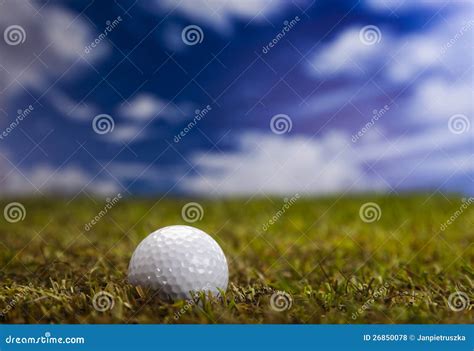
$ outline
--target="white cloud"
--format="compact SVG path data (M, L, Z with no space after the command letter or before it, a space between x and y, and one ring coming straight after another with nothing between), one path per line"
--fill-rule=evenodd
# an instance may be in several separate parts
M438 153L442 151L446 156L449 153L455 157L460 153L464 153L466 151L455 151L461 150L467 146L472 145L472 133L467 132L459 134L455 134L450 131L447 123L435 127L422 129L421 131L416 132L400 137L395 136L391 139L376 140L372 143L365 143L361 145L362 147L358 148L356 155L357 159L361 161L374 161L378 160L390 162L393 169L400 167L401 163L405 159L416 159L422 162L424 157L434 152Z
M58 169L46 164L34 166L33 168L20 170L10 167L3 155L0 161L0 172L1 176L0 194L7 196L22 196L46 194L58 194L75 195L81 191L104 196L117 193L121 190L121 186L117 182L99 177L96 178L77 166L68 166Z
M136 142L143 139L147 136L146 128L141 127L143 126L128 124L121 124L119 125L115 124L113 131L110 132L103 135L99 135L98 137L111 142L116 143L129 143Z
M459 76L472 66L472 32L474 28L474 23L467 12L459 10L449 15L446 20L439 24L416 34L397 35L386 27L380 27L380 41L371 45L364 44L358 35L364 26L350 27L342 32L333 40L326 44L319 47L308 68L314 75L324 78L341 75L348 76L362 77L366 79L373 78L374 73L381 76L391 83L411 83L429 74L440 73Z
M393 12L396 14L400 12L411 10L422 9L427 9L431 8L436 9L442 8L449 1L445 0L440 0L436 1L428 0L420 0L416 1L410 0L365 0L366 5L375 10L383 12Z
M378 63L382 54L386 54L392 40L387 30L381 31L382 35L382 39L379 43L371 45L364 44L359 38L359 34L362 27L350 27L338 35L335 40L325 45L320 46L311 63L308 69L315 74L323 77L340 74L356 76L365 76L373 67L374 63Z
M151 94L145 93L141 93L128 103L124 103L119 107L118 112L123 117L140 121L144 121L159 117L164 119L175 120L179 117L180 111L171 103Z
M48 83L54 82L54 77L60 75L64 72L69 71L62 79L69 79L76 76L84 62L80 62L77 66L70 67L84 52L85 46L94 39L94 33L89 24L79 17L68 11L59 7L49 6L41 8L34 2L26 1L9 1L1 3L0 20L0 63L3 67L0 71L0 89L5 90L4 94L13 94L20 89L22 84L27 87L42 88ZM20 25L26 34L24 43L14 46L8 45L3 38L4 29L13 24ZM107 43L101 43L101 45L87 55L87 60L92 62L101 57L107 52L109 47Z
M373 137L364 135L359 143L353 144L348 135L339 131L328 131L320 138L311 138L304 136L287 137L263 134L242 134L239 140L239 149L233 152L199 153L192 156L191 161L197 170L197 174L186 178L181 182L183 189L194 193L212 195L293 194L297 192L301 194L319 194L370 191L383 191L395 186L399 191L405 186L416 184L430 186L442 184L455 174L465 177L465 172L473 172L472 155L465 150L473 145L472 133L453 134L445 123L434 128L423 129L405 136Z
M78 102L74 100L64 93L56 89L54 89L48 94L48 98L50 102L59 113L63 116L69 117L81 121L89 121L99 113L97 107L91 104L87 104L84 102L79 104Z
M407 108L405 113L414 121L419 123L434 122L440 121L446 126L450 117L456 114L463 114L468 117L474 115L474 101L470 83L466 80L451 81L438 76L434 76L423 81L417 85L413 94L404 104Z
M367 176L354 156L354 151L347 136L338 132L327 134L319 139L312 139L305 137L284 137L275 135L257 134L243 134L239 140L240 150L226 154L216 153L195 155L192 160L198 171L198 175L186 178L183 187L187 191L205 194L227 195L250 194L293 194L297 192L304 194L325 194L349 190L356 191L371 189L382 190L383 186L380 182Z
M281 0L268 1L266 0L254 0L250 1L234 0L228 0L224 1L218 0L204 0L182 1L177 2L174 0L156 0L156 4L159 9L167 11L175 11L180 13L193 21L211 26L221 31L227 32L231 29L233 20L238 19L250 21L261 22L265 20L265 17L269 17L283 9L292 3Z

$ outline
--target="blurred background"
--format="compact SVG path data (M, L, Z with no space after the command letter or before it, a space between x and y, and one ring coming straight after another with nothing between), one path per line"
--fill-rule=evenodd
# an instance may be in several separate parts
M73 196L107 196L120 193L124 196L183 195L227 196L352 193L372 191L389 193L416 192L474 194L473 120L473 4L468 1L266 1L262 0L110 1L54 1L0 0L0 193L5 197L62 195Z

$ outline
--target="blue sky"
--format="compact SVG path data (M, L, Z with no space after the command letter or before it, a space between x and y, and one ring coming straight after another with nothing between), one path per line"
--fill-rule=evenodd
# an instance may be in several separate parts
M268 195L350 193L370 191L391 192L414 191L474 193L473 120L473 6L470 2L414 1L216 1L78 1L36 2L7 0L0 3L0 127L3 133L0 142L0 193L11 196L54 193L110 195L119 192L128 195L179 194L215 195ZM102 121L109 130L97 132L97 121ZM19 121L19 116L31 107L31 111Z

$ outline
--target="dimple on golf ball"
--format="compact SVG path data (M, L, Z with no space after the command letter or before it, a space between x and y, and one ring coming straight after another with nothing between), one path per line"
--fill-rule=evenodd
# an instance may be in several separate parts
M128 271L128 279L131 284L156 290L161 297L174 300L192 298L191 292L210 292L214 295L219 295L219 289L225 291L228 283L228 267L226 258L221 248L214 239L201 230L193 227L181 225L175 225L159 229L147 236L138 246L132 256Z

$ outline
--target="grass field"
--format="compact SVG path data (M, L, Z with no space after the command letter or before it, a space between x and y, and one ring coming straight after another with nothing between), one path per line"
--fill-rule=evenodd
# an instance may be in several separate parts
M197 199L134 200L122 199L87 232L83 227L104 208L104 202L85 198L69 203L65 200L20 200L26 211L25 219L12 224L1 218L0 231L0 317L3 322L14 323L470 323L473 319L474 272L473 268L474 210L468 207L459 214L461 198L439 196L409 195L401 197L387 196L312 199L300 198L282 213L283 199L223 200L197 200L204 210L203 219L191 224L209 233L219 242L229 260L230 280L228 291L222 299L203 298L198 304L182 301L172 304L153 297L153 292L135 288L127 284L126 275L129 259L136 245L148 234L158 228L173 224L187 224L181 217L182 206ZM381 208L380 219L370 223L364 222L359 215L359 208L366 202L375 202ZM448 306L448 297L456 291L465 293L472 300L455 312ZM102 291L108 292L114 306L102 312L94 308L93 298ZM270 302L275 291L285 291L287 299L279 311ZM443 232L439 227L457 211L459 216ZM2 209L10 202L3 201ZM275 216L275 224L268 221Z

